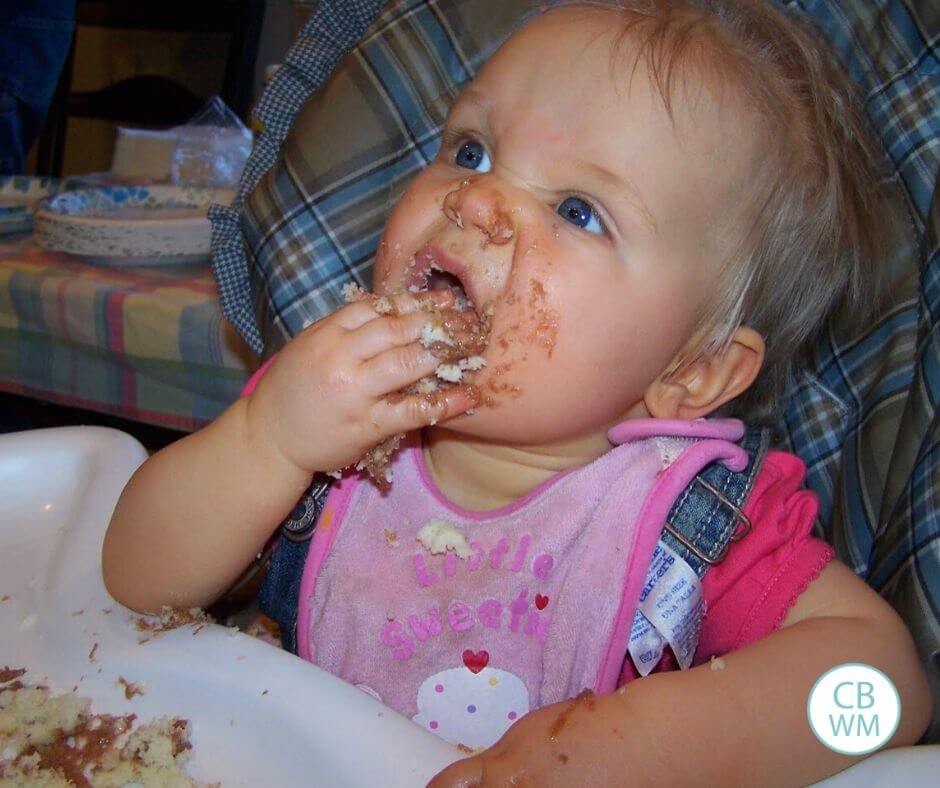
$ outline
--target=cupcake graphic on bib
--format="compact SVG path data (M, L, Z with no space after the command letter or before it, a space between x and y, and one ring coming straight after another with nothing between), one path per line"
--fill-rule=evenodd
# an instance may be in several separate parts
M425 679L418 690L417 703L418 713L412 718L415 722L450 743L475 749L488 747L495 743L515 721L529 711L529 695L525 685L517 676L507 671L486 667L488 653L467 650L464 654L464 664L459 667L441 671Z

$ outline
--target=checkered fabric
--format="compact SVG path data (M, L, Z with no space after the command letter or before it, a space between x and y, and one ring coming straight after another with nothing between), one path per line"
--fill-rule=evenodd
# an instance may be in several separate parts
M368 288L375 249L396 191L437 154L442 124L450 103L532 4L532 0L396 0L377 14L379 3L322 3L311 17L281 68L272 79L256 112L265 129L250 160L240 194L245 205L213 210L213 256L225 313L256 351L270 355L300 329L343 304L342 285L352 280ZM326 82L329 71L362 36L362 40ZM358 13L347 17L346 6L355 6ZM320 27L325 27L329 46L324 45ZM363 37L370 14L376 18Z
M808 483L821 498L820 527L842 558L901 611L940 689L940 512L934 499L940 492L936 402L940 393L937 316L940 311L940 200L935 192L940 156L940 5L936 0L778 0L817 23L859 85L869 118L886 146L911 224L911 238L884 262L894 281L888 309L863 337L828 336L817 350L814 363L790 395L779 432L783 443L808 463ZM277 72L258 111L267 128L250 163L241 192L245 205L213 213L215 261L225 312L255 349L269 355L302 328L342 303L341 286L352 279L368 287L371 261L394 192L436 152L438 131L447 105L530 3L481 0L395 0L386 7L322 89L327 74L357 39L378 3L322 3L288 58L291 69Z

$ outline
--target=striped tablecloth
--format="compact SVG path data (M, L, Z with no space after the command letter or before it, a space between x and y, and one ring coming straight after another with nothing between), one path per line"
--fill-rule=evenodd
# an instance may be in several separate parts
M65 254L41 250L26 237L0 239L0 390L190 432L214 418L235 399L258 361L228 322L221 317L215 282L209 265L140 268L106 267L85 263Z

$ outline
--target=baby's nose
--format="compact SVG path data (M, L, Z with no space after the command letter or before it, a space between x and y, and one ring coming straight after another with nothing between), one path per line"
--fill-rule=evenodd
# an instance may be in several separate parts
M476 228L483 234L487 242L497 245L505 245L513 239L515 231L511 217L505 208L505 198L498 188L485 177L466 181L445 196L442 208L445 215L460 228Z

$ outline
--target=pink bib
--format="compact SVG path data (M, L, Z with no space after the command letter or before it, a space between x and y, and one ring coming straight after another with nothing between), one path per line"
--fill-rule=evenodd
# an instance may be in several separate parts
M577 695L580 691L612 692L621 673L636 605L653 550L675 499L703 466L718 460L739 471L747 464L746 453L734 443L744 432L736 421L676 422L644 419L626 422L609 431L612 442L620 444L590 465L557 475L512 505L485 512L466 511L443 498L428 474L417 433L394 458L392 490L383 495L372 483L348 476L332 489L314 537L300 587L298 639L300 655L359 687L453 743L475 748L489 746L519 717L532 709ZM418 538L419 530L433 520L444 521L452 548L433 554Z

